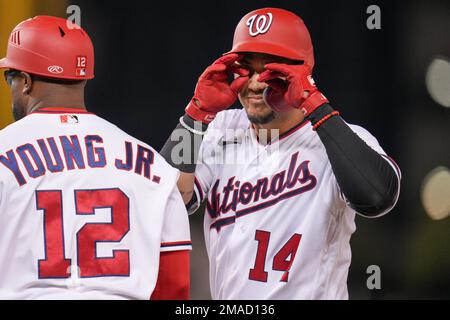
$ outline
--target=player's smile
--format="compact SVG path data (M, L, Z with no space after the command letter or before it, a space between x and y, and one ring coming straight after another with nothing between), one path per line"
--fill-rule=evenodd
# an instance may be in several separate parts
M248 82L244 87L240 93L239 98L241 103L245 109L251 122L262 123L269 122L265 119L273 118L274 111L268 106L266 104L263 98L263 91L268 85L264 83L259 82L256 80L259 75L260 74L254 71Z
M240 100L243 106L246 108L247 112L255 112L255 110L252 111L251 109L265 109L270 108L264 103L263 96L263 91L268 85L264 83L257 81L259 74L265 70L264 66L267 62L270 56L263 54L249 54L251 53L245 55L243 59L240 62L240 64L250 71L249 77L250 76L249 80L245 86L244 86L239 95Z
M257 94L259 95L248 95L247 98L250 103L255 104L259 104L263 102L263 98L262 94Z
M242 89L239 95L239 99L245 110L251 122L262 124L272 121L275 117L275 113L265 102L263 98L263 93L268 84L257 80L260 74L265 71L265 64L276 62L285 63L293 63L290 60L272 55L260 53L246 53L243 58L238 63L250 71L249 79L245 86Z
M269 109L269 108L266 104L263 99L263 93L262 91L256 92L258 93L248 90L245 92L245 96L242 96L242 98L243 106L246 107L247 111L249 111L249 109Z

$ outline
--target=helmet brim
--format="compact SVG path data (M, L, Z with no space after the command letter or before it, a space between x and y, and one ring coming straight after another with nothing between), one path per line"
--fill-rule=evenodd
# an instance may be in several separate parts
M94 78L93 74L89 76L83 77L63 77L46 73L39 72L32 70L24 69L20 69L20 71L26 72L34 75L53 79L60 80L90 80ZM0 69L19 69L17 68L6 59L8 58L2 58L4 59L0 59Z
M286 50L288 49L269 43L262 42L260 43L244 43L236 45L231 51L224 53L224 55L235 53L242 53L247 52L262 53L269 54L298 61L305 61L304 57L300 54L294 51Z
M2 58L4 59L0 59L0 69L5 69L10 67L8 66L9 64L7 60L7 58Z

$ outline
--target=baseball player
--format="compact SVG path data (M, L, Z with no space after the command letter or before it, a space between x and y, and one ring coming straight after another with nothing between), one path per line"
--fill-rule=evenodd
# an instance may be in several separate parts
M48 16L38 16L20 23L13 31L9 39L6 58L0 60L0 68L5 69L5 78L11 90L15 123L0 131L0 259L0 299L187 299L189 292L189 252L191 245L186 208L176 184L179 174L151 147L127 134L112 124L85 109L84 88L88 79L94 78L94 52L90 38L83 29L60 18Z
M386 154L372 135L361 127L347 124L316 86L311 76L314 64L313 48L309 33L301 18L288 11L274 8L265 8L250 12L242 18L235 31L232 49L209 66L199 78L193 98L189 103L177 129L194 140L203 139L199 148L184 148L183 153L191 149L190 157L199 161L181 161L176 157L180 148L179 141L171 137L160 152L174 166L182 171L178 186L191 213L205 200L204 233L210 264L210 282L212 297L216 299L348 299L347 278L351 257L350 238L355 229L355 214L373 218L384 215L393 208L399 196L400 174L397 166ZM238 98L244 109L227 110ZM229 81L230 74L235 78Z

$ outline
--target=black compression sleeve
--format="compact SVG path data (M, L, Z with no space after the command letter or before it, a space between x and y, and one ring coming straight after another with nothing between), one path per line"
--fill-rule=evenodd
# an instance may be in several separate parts
M369 216L376 216L392 206L396 198L399 182L394 170L384 158L370 147L338 116L333 116L317 128L317 132L321 140L324 145L334 173L341 190L349 202L351 207L360 213ZM314 111L309 118L313 125L325 116L334 110L329 104L325 104Z
M190 173L194 173L195 171L198 154L203 137L203 135L193 133L180 124L179 123L170 136L161 150L160 153L169 164L183 172ZM186 114L183 117L184 123L189 127L201 132L205 132L208 125L197 122Z

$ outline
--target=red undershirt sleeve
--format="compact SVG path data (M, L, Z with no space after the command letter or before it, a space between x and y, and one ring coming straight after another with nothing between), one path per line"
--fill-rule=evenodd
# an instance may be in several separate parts
M180 251L166 251L160 253L160 260L158 277L156 285L150 299L153 300L189 300L190 282L190 270L189 266L190 260L190 251L186 250Z

